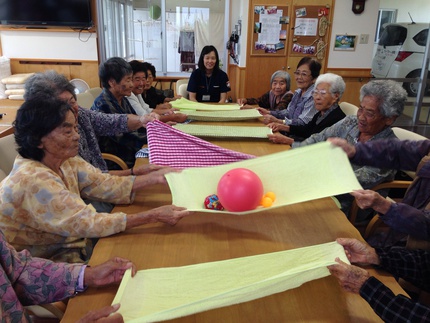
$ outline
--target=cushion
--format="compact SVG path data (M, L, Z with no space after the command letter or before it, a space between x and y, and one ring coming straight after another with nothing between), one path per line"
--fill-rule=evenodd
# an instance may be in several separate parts
M9 96L12 95L24 95L25 91L24 89L7 89L5 92L5 94Z
M22 95L10 95L9 94L8 99L13 100L24 100L24 96Z
M11 75L10 59L4 56L1 56L0 59L0 80L7 77ZM4 84L0 82L0 99L6 99L7 97L8 96L4 93L6 89Z
M34 74L36 73L22 73L20 74L14 74L8 77L2 79L2 83L5 84L24 84L28 78Z
M23 89L25 88L25 84L7 84L5 85L6 89ZM0 84L4 85L3 84L3 83L0 82Z

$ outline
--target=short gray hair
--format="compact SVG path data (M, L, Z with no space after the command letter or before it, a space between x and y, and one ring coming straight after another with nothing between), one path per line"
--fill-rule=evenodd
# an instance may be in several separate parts
M25 83L25 89L24 100L30 100L33 96L37 96L41 93L43 93L48 97L58 97L62 92L66 91L70 92L76 101L75 87L65 76L53 70L48 70L48 71L36 73L29 78Z
M360 90L360 101L362 101L364 97L369 96L374 97L378 102L378 107L381 114L385 117L396 117L401 115L403 111L405 103L407 99L407 93L405 89L398 83L392 80L373 80L362 86Z
M324 73L326 74L322 74L317 78L315 84L316 88L318 84L322 83L326 83L330 84L330 92L333 97L335 93L339 95L339 99L341 98L345 90L346 85L342 77L336 74L332 73Z
M271 86L275 78L281 78L285 80L287 85L287 91L289 91L290 90L291 78L288 72L287 72L283 70L279 70L275 72L274 72L271 77L270 84Z

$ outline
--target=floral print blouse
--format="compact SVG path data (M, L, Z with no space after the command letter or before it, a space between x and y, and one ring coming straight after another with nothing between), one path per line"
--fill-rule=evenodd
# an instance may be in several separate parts
M97 213L93 207L85 203L81 198L87 198L104 201L116 204L128 204L132 202L134 196L131 192L135 176L113 176L102 172L85 161L80 157L74 157L67 160L61 165L64 180L52 170L40 162L17 156L11 174L0 183L0 225L4 232L8 241L18 250L28 249L33 256L48 258L52 258L52 250L48 252L48 248L72 248L82 246L82 239L108 236L125 230L126 224L126 215L122 213Z
M79 275L82 265L76 264L57 263L39 258L32 258L29 252L26 250L18 252L10 245L6 241L4 234L0 230L0 261L1 265L0 278L0 311L2 322L30 322L30 319L23 306L55 302L72 296L75 292Z

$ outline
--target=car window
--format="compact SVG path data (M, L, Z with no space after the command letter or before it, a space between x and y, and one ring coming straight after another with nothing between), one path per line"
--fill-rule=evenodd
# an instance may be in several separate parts
M428 29L421 30L418 34L413 37L413 39L418 45L422 46L426 46L428 34Z
M383 31L378 44L382 46L393 46L402 45L404 42L406 38L407 34L407 30L406 28L402 26L392 25L393 26L388 25Z

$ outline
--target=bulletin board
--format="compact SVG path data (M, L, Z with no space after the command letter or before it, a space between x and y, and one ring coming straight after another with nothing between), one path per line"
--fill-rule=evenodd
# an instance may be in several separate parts
M324 59L328 51L329 27L330 8L323 6L295 6L293 9L292 15L290 23L291 29L290 28L291 45L288 50L290 56L316 56L316 58L320 60Z
M251 56L285 56L287 52L287 48L290 26L290 19L288 10L289 6L267 5L254 5L253 21L253 27L251 41Z

